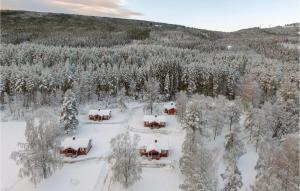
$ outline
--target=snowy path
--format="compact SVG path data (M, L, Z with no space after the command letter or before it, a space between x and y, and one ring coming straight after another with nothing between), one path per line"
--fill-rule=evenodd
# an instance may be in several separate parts
M103 185L104 187L103 181L104 183L107 177L108 167L109 169L108 165L103 165L101 169L97 178L96 184L94 186L93 191L99 191L103 190Z
M108 161L106 159L105 162L105 166L104 164L97 178L97 180L94 186L94 187L93 191L103 191L110 190L111 179L112 173L110 169L110 165ZM111 124L115 124L126 125L126 129L128 130L128 122L133 115L132 115L135 111L136 110L144 106L141 104L139 105L128 109L130 110L128 111L125 119L121 121L110 123L96 123L100 125ZM99 158L101 158L100 156ZM102 159L104 159L103 157Z

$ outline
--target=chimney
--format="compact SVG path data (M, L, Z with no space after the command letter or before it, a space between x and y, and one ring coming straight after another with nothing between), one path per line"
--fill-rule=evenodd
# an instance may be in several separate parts
M157 143L157 142L156 138L154 142Z
M157 116L158 115L155 115L155 119Z
M74 135L72 139L75 140L76 139Z

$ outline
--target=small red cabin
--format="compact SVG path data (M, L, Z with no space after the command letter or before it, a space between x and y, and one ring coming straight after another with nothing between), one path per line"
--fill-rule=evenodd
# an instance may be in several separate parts
M141 156L143 156L147 157L151 159L155 159L158 160L162 157L168 157L169 153L169 149L168 149L167 145L164 145L160 143L159 144L157 140L155 140L154 143L146 147L141 148L139 151Z
M170 115L175 115L176 113L176 104L173 102L171 102L164 105L164 112Z
M109 120L111 117L111 110L103 110L97 109L99 110L90 110L89 113L89 119L91 120L98 121L105 120Z
M161 115L145 115L144 118L144 127L157 128L165 127L166 125L166 121L165 116Z
M61 154L63 154L67 157L76 157L79 155L87 155L87 154L90 150L92 146L92 141L91 139L87 139L81 138L71 137L73 138L66 138L62 143Z

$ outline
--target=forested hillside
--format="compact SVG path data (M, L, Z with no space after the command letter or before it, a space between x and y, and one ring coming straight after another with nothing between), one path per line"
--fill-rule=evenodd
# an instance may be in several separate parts
M133 96L137 99L141 98L145 89L145 82L152 78L159 82L161 98L166 100L173 99L176 93L182 90L211 96L224 95L230 99L243 95L240 90L255 83L261 91L260 103L267 101L274 101L277 94L285 88L282 84L288 83L292 91L296 91L294 87L298 87L299 78L297 74L299 61L297 45L297 25L292 25L264 29L256 28L246 29L230 33L202 30L180 26L161 23L121 19L60 14L1 10L1 24L2 24L0 61L1 69L1 103L17 102L27 108L37 107L41 106L61 103L61 96L67 89L72 88L76 91L80 103L102 98L109 95L116 96L119 89L124 87L128 96Z

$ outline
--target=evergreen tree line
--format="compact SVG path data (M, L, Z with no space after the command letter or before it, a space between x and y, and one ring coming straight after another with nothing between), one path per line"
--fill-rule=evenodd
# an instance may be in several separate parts
M283 64L277 60L266 59L253 53L246 56L245 53L237 52L233 53L226 51L210 53L205 53L195 50L165 47L157 45L132 45L110 48L76 48L38 45L25 43L20 45L2 44L0 63L1 67L1 80L0 87L2 104L17 99L12 97L18 96L23 102L23 106L28 107L34 104L40 105L49 104L67 90L73 88L80 103L98 99L105 95L117 95L118 89L125 88L126 95L141 98L145 90L145 84L150 78L154 78L159 84L159 93L168 99L172 99L178 91L184 90L194 93L198 93L210 96L224 95L232 100L236 95L238 86L244 74L251 74L262 90L263 97L272 97L280 87L280 82L287 73L292 84L297 82L297 65L292 62L287 62Z

